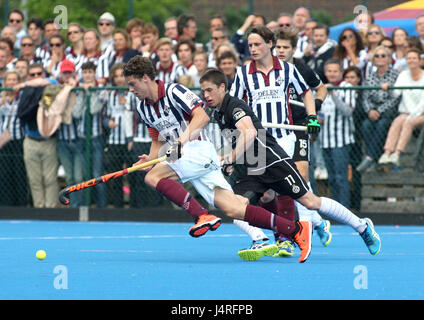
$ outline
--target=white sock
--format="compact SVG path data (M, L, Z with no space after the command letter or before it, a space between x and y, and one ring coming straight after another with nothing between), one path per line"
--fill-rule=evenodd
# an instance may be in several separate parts
M233 223L237 226L244 232L249 235L250 238L254 241L263 240L267 240L269 239L262 230L262 229L249 225L249 223L245 221L235 219L234 221L233 219Z
M319 211L320 214L323 214L337 221L350 226L358 232L361 233L366 229L366 222L355 215L349 210L336 201L325 197L321 197L322 202L321 207Z
M295 203L299 216L299 220L302 221L311 221L314 228L322 223L322 218L318 213L316 210L310 210L304 206L300 203L296 201ZM312 188L310 182L308 182L308 186L310 191L312 192Z

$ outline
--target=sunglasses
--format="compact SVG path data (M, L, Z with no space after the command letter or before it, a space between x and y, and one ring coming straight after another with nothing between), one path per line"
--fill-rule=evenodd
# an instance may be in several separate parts
M30 47L34 45L31 43L22 43L21 46L24 47Z
M61 47L62 45L62 43L50 43L50 45L49 43L50 47Z
M352 34L348 34L350 35L344 35L342 38L342 40L345 40L349 38L350 39L354 38L354 35Z
M220 37L212 37L212 40L217 41L226 37L222 36Z
M286 23L288 24L279 24L280 27L289 27L292 25L290 24Z
M376 58L385 58L388 56L385 54L380 54L382 55L376 54L373 56Z
M42 74L42 72L37 72L39 73L29 73L29 76L33 77L37 76L41 76Z
M374 35L372 34L378 35L382 33L379 31L370 31L366 34L370 35Z
M77 34L81 32L76 30L74 31L68 31L67 34L68 36L72 34Z
M8 21L11 23L18 23L22 22L22 20L14 19L9 19Z
M110 23L105 23L99 22L98 25L101 26L109 26L112 24Z

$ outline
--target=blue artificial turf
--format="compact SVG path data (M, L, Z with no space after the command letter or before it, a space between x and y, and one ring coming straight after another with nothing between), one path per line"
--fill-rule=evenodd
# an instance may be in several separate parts
M304 265L297 262L299 249L293 258L264 257L254 262L242 261L237 254L238 250L251 244L249 238L233 224L223 224L216 232L209 232L201 238L192 238L187 234L191 224L183 223L88 222L28 221L3 221L0 225L0 299L101 299L186 300L222 300L355 299L424 299L424 278L421 273L424 268L424 226L375 226L382 239L382 249L379 255L371 256L360 237L348 226L332 225L333 239L328 247L323 247L317 236L313 236L312 254ZM39 248L47 251L47 259L39 262L34 255Z

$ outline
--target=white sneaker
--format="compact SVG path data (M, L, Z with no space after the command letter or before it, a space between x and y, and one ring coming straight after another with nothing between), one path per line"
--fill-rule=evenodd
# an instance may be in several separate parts
M383 154L378 161L378 164L388 164L390 161L390 156L392 156L385 153L383 153Z
M321 168L321 174L320 176L321 180L328 180L328 173L326 168Z
M314 171L314 176L315 180L320 180L321 170L321 168L317 167Z
M395 166L399 166L400 164L399 157L400 156L394 153L392 153L389 157L388 163L389 163Z

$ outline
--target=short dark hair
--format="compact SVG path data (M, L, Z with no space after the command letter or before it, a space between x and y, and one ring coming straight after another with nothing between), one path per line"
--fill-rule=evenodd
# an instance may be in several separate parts
M175 48L175 52L178 57L178 52L181 45L185 44L188 45L193 55L196 50L195 44L191 40L187 39L183 39L179 40Z
M124 66L123 71L125 77L129 77L131 76L135 78L140 79L146 74L151 80L154 80L156 76L156 71L154 66L152 62L149 58L138 55L129 60Z
M237 56L231 51L225 51L218 57L216 65L219 66L223 59L228 59L228 58L232 59L237 65L238 61L239 61Z
M313 30L320 29L325 29L326 35L329 36L329 27L326 25L322 23L317 23L315 27L314 26Z
M43 22L41 18L31 18L27 23L27 27L28 29L31 24L35 24L36 27L40 29L44 30L44 27Z
M360 69L358 67L354 66L350 66L345 69L344 69L343 73L343 77L344 79L346 75L351 72L354 72L359 79L360 79L359 83L362 83L362 73Z
M188 27L188 22L191 21L196 21L195 16L193 15L186 14L182 13L177 19L177 26L178 34L181 35L183 34L183 29L186 27Z
M255 26L257 27L253 27L248 33L247 36L251 35L252 34L257 34L264 39L265 42L268 43L271 41L273 45L272 47L276 46L275 45L275 39L274 34L270 29L265 26Z
M293 28L278 28L274 33L275 37L275 41L280 40L286 40L290 41L291 46L295 49L297 45L298 39L298 35L297 37L298 32L297 29Z
M88 62L83 63L81 67L81 70L92 70L96 71L96 67L95 63L91 61L86 61Z
M342 69L343 71L341 60L337 58L331 58L327 60L324 65L324 69L325 69L327 65L333 64L337 64L342 72Z
M20 15L22 19L22 20L26 20L25 19L24 13L20 10L18 9L14 9L10 11L8 18L10 18L10 17L12 13L16 13Z
M225 90L227 90L228 82L227 83L227 78L223 72L217 69L213 68L210 68L206 70L206 71L201 77L199 81L201 83L205 82L203 81L208 81L216 85L216 86L220 86L223 83L225 86Z

